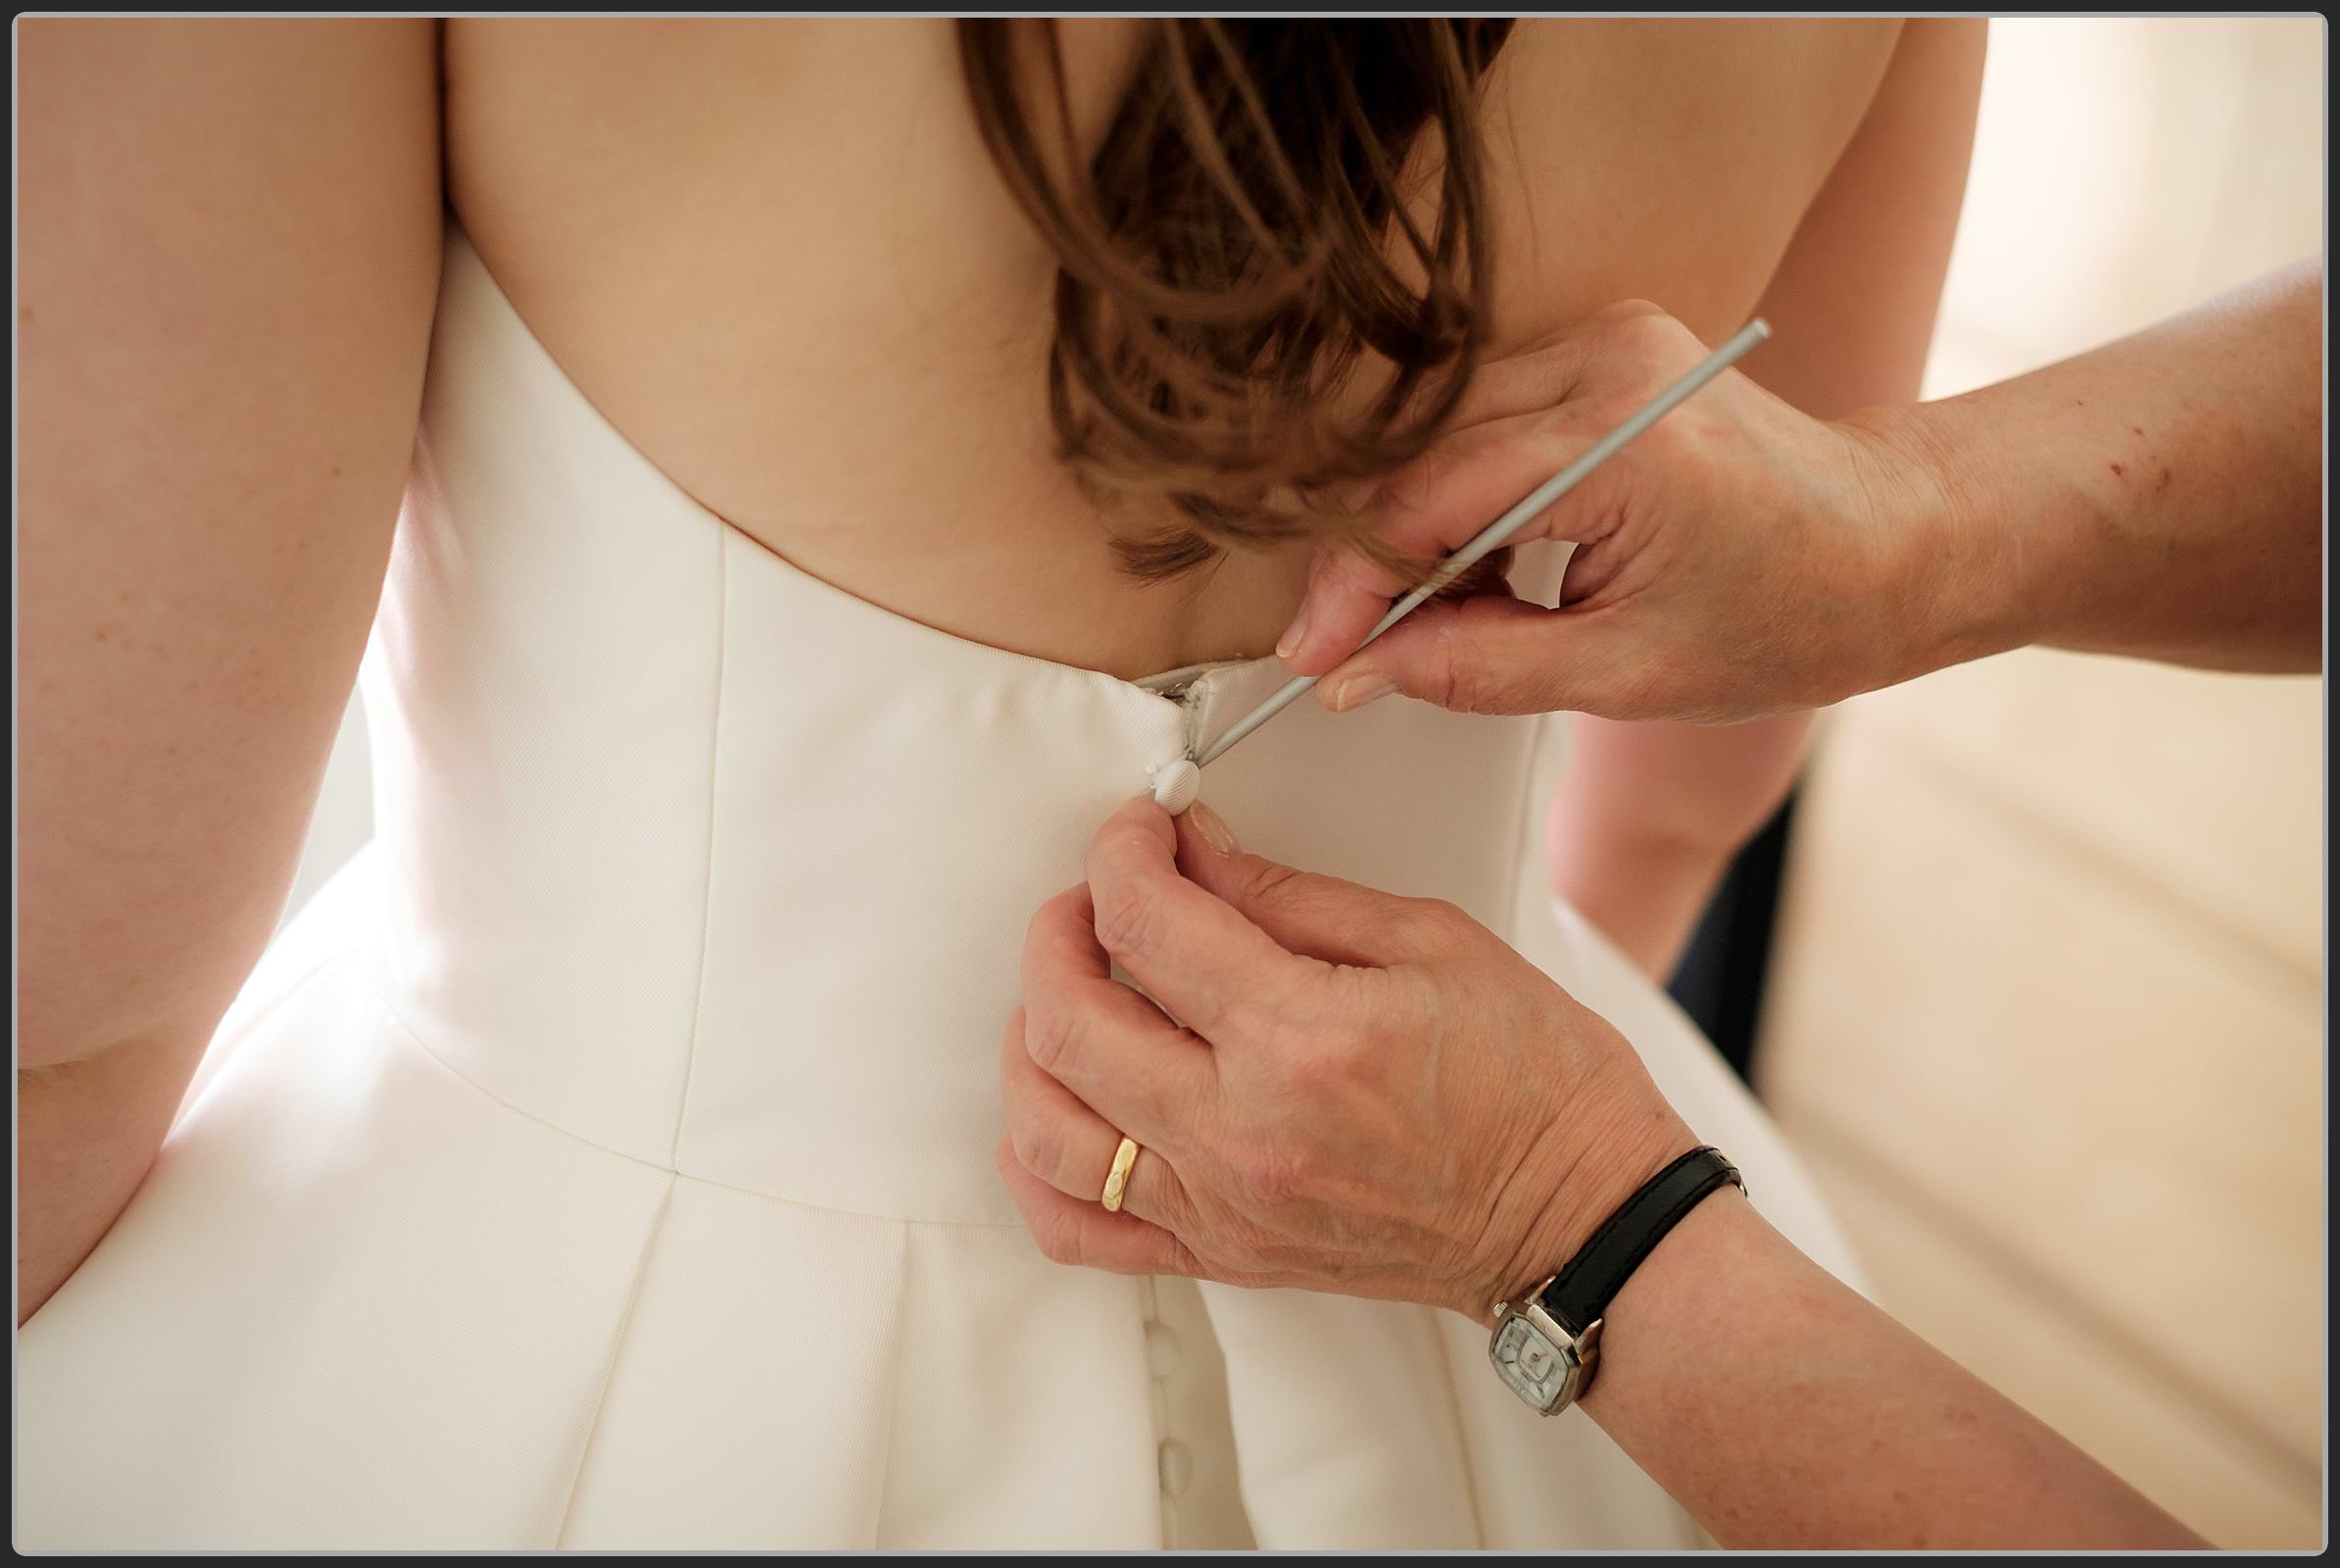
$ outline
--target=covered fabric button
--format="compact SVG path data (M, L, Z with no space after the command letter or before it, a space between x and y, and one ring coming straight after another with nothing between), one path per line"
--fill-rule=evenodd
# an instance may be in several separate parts
M1181 1357L1181 1347L1175 1331L1159 1321L1148 1321L1145 1331L1146 1352L1150 1375L1157 1380L1168 1378L1178 1367Z
M1182 758L1157 769L1152 776L1152 795L1157 804L1173 815L1182 813L1198 798L1200 786L1200 770L1193 760Z
M1163 1441L1159 1449L1159 1478L1161 1494L1169 1497L1177 1497L1183 1494L1192 1479L1193 1459L1187 1447L1176 1439Z

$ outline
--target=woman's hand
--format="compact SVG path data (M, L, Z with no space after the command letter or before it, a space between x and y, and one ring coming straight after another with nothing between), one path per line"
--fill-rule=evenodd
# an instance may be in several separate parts
M1008 1126L999 1164L1043 1250L1054 1259L1133 1273L1178 1273L1252 1286L1289 1286L1449 1306L1486 1324L1495 1301L1550 1273L1642 1182L1697 1141L1660 1096L1626 1040L1496 938L1447 904L1395 897L1242 854L1205 806L1174 820L1144 799L1119 810L1092 843L1088 882L1048 902L1031 923L1023 964L1024 1004L1007 1029L1001 1063ZM1099 1192L1124 1133L1143 1146L1119 1214L1103 1211ZM1117 963L1146 995L1112 977Z
M1323 675L1319 700L1339 710L1395 690L1456 710L1494 712L1580 710L1608 717L1736 720L1823 706L1939 664L1933 596L1957 558L1939 548L1955 506L1934 468L1905 450L1898 425L1814 420L1736 371L1726 373L1642 435L1515 536L1576 541L1557 611L1497 594L1430 603L1362 652L1351 653L1407 582L1344 546L1326 546L1317 559L1307 599L1277 650L1294 671ZM1362 500L1365 522L1398 553L1430 562L1455 549L1703 359L1705 345L1654 306L1631 302L1602 312L1569 333L1484 368L1450 435Z

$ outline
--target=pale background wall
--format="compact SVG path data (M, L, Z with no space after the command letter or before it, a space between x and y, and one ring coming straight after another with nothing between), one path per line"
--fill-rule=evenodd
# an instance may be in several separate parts
M2314 1544L2319 1538L2323 1407L2320 683L2202 676L2025 652L1847 705L1829 723L1798 827L1776 996L1765 1025L1765 1088L1864 1245L1887 1306L2221 1544ZM2323 24L2316 20L2084 20L1994 23L1974 171L1927 391L1942 396L2085 349L2321 245ZM370 815L363 732L354 708L328 773L292 908L363 842Z
M1847 704L1829 718L1796 826L1777 968L1758 1059L1764 1091L1841 1210L1895 1313L2221 1545L2315 1545L2320 1539L2324 1367L2321 683L2196 674L2023 651ZM2324 26L2318 20L2040 20L1994 23L1973 178L1929 376L1929 396L1960 392L2118 336L2322 245Z

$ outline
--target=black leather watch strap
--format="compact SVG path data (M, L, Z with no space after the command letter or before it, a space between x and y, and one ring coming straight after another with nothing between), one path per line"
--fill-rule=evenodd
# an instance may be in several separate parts
M1703 1147L1679 1157L1651 1179L1612 1214L1551 1282L1540 1298L1544 1309L1571 1332L1580 1335L1603 1315L1610 1301L1651 1250L1700 1200L1727 1184L1745 1188L1737 1170L1715 1148Z

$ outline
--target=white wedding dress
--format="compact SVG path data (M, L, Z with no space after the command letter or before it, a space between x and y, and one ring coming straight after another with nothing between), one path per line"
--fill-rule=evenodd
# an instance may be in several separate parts
M452 229L414 483L366 670L379 836L280 936L224 1022L189 1105L127 1212L18 1340L18 1545L42 1548L1025 1547L1605 1547L1695 1544L1696 1530L1579 1411L1541 1421L1486 1365L1486 1331L1450 1312L1329 1296L1150 1282L1049 1264L1034 1247L998 1175L998 1053L1030 911L1076 879L1097 824L1282 677L1273 661L1214 665L1138 684L933 631L809 577L689 499L608 424L530 335L460 231ZM1546 723L1465 717L1395 700L1336 718L1303 702L1207 769L1203 792L1253 850L1292 863L1462 905L1624 1029L1690 1125L1743 1167L1755 1203L1826 1266L1848 1272L1845 1246L1772 1124L1677 1010L1539 884L1533 830L1560 755Z

